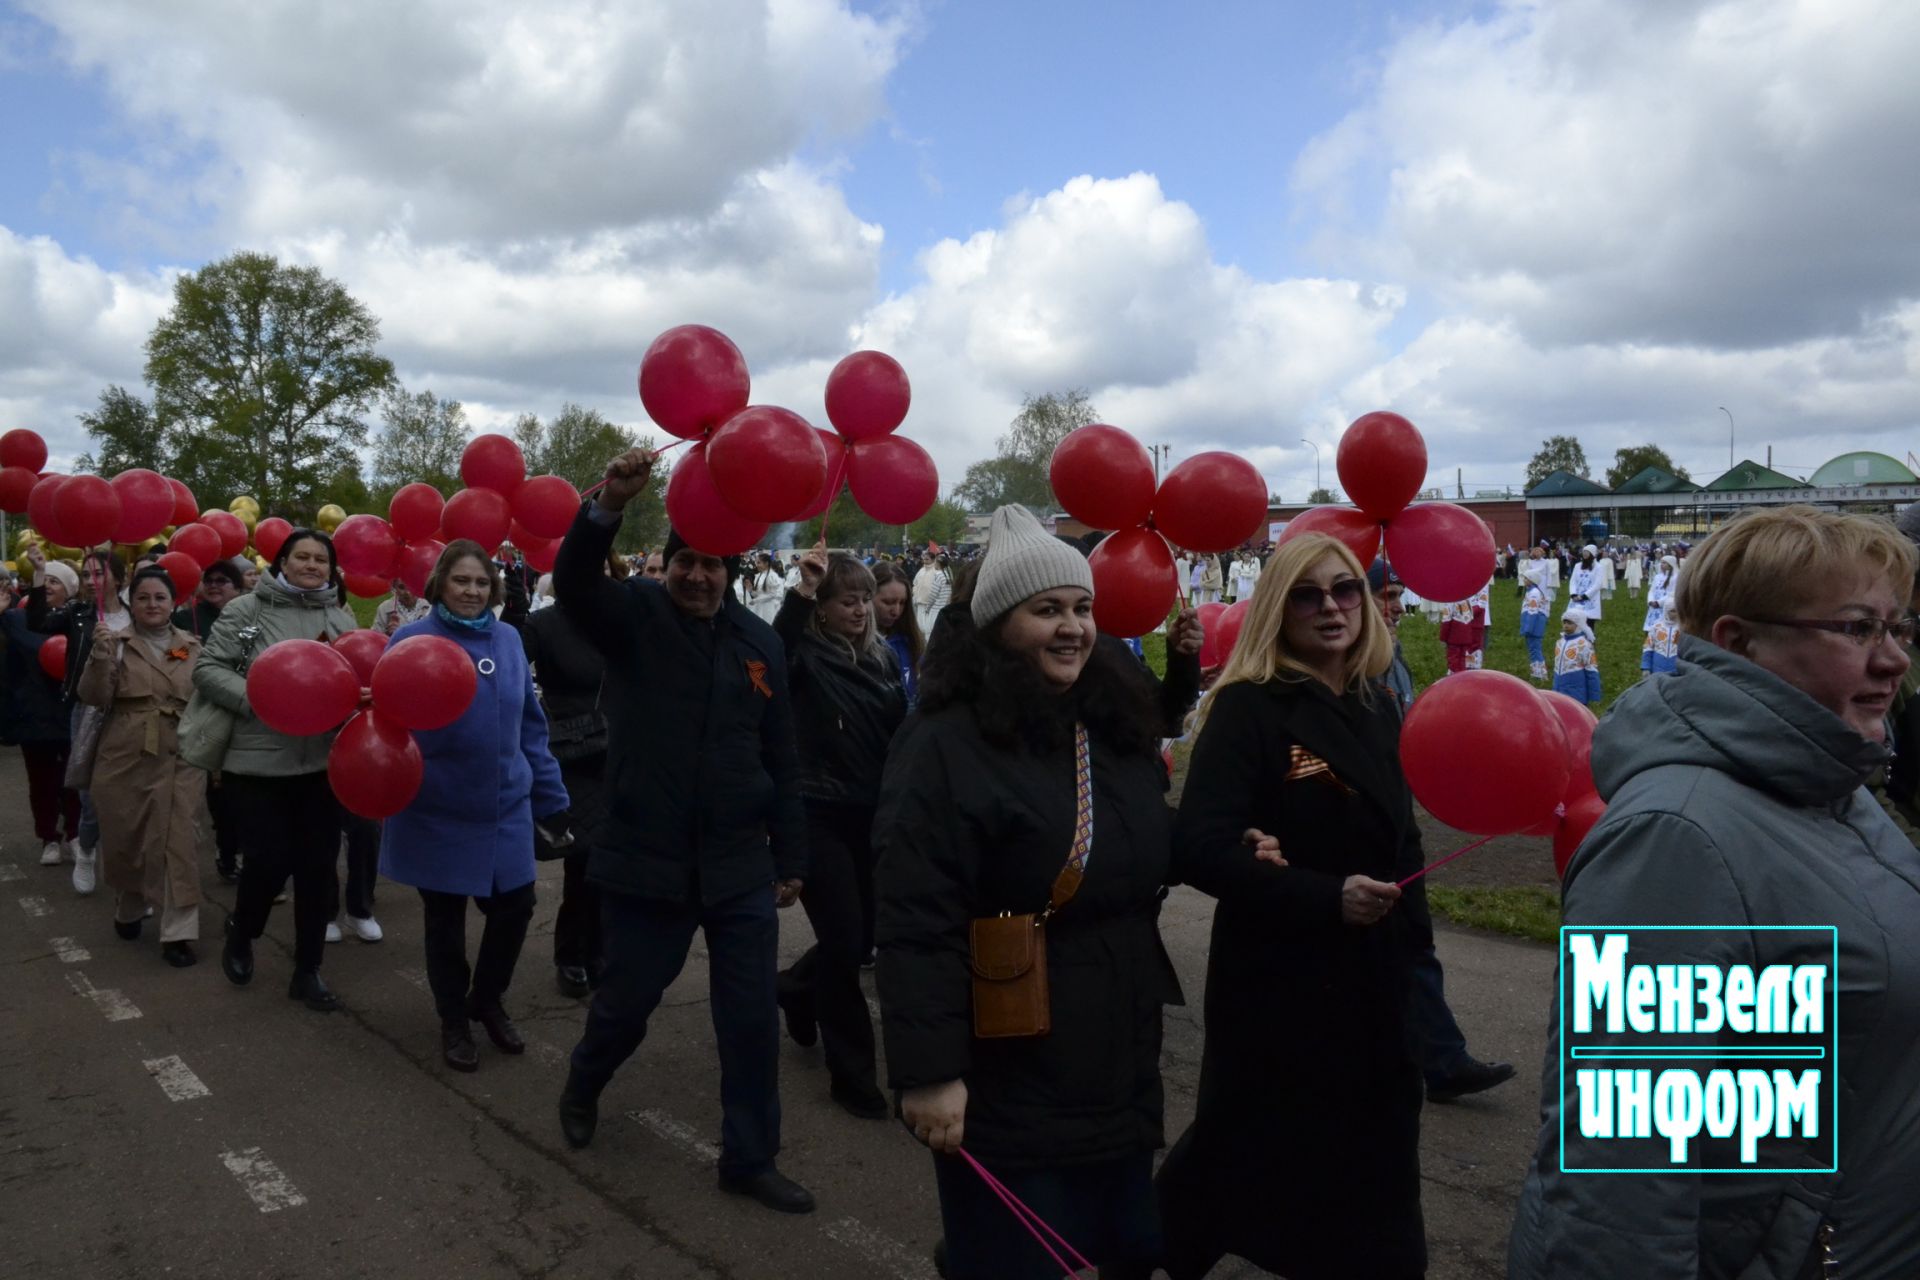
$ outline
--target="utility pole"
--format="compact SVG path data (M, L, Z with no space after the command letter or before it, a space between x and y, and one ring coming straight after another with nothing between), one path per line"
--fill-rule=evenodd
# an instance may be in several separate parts
M1170 462L1172 450L1170 445L1162 443L1146 446L1154 459L1156 485L1160 477L1163 463Z
M1316 493L1323 491L1321 471L1321 446L1315 442L1302 438L1301 442L1310 446L1315 450L1316 466L1316 480L1315 489Z
M1725 406L1719 406L1720 411L1727 415L1729 423L1729 469L1735 464L1735 443L1734 439L1735 427L1733 416Z

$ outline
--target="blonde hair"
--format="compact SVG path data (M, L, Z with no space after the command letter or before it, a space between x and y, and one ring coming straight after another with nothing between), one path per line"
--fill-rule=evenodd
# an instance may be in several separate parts
M1367 587L1366 571L1350 549L1332 536L1315 533L1299 536L1279 546L1259 578L1238 642L1208 698L1192 718L1191 732L1197 734L1204 725L1213 701L1224 687L1238 683L1265 684L1275 679L1298 681L1318 678L1317 673L1284 650L1284 628L1288 594L1317 564L1330 555L1358 580L1364 597L1355 612L1359 614L1359 633L1342 664L1342 687L1358 691L1363 700L1371 702L1373 681L1386 672L1392 661L1392 642L1384 620Z
M872 603L877 588L874 573L860 560L840 552L829 553L827 568L815 592L815 605L806 624L818 635L848 647L856 659L863 655L892 657L879 631ZM821 624L822 608L828 600L850 592L867 594L868 602L864 626L859 639L853 640L828 632Z
M1674 593L1675 611L1684 630L1696 636L1708 636L1717 618L1779 616L1802 605L1813 586L1845 574L1863 572L1892 585L1904 611L1914 586L1917 554L1914 545L1884 518L1829 512L1798 504L1745 511L1707 537L1685 561Z

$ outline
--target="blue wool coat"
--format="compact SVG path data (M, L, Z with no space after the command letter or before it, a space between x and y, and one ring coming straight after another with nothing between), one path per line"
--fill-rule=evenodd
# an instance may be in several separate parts
M379 871L390 879L424 889L482 897L519 888L535 879L533 820L560 813L570 807L557 764L548 748L548 725L537 698L520 636L513 627L498 624L481 632L448 626L431 615L394 632L394 645L415 634L450 638L471 656L480 670L474 699L462 717L443 729L414 733L424 760L423 782L412 804L384 823Z

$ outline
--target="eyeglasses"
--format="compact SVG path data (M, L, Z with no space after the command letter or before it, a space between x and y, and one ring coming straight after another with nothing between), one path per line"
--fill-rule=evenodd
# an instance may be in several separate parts
M1901 644L1911 644L1920 625L1920 616L1909 614L1893 622L1877 617L1836 620L1786 619L1755 617L1748 621L1807 630L1825 631L1845 636L1863 648L1876 647L1890 634Z
M1322 610L1324 600L1330 596L1336 608L1344 612L1357 608L1365 598L1365 590L1360 580L1349 578L1337 582L1329 590L1310 583L1297 584L1287 592L1288 609L1297 617L1308 617Z

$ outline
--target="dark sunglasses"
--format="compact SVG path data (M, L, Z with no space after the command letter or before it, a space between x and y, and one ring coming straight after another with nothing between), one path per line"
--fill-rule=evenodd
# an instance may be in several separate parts
M1348 578L1336 583L1328 590L1311 583L1297 584L1287 592L1287 606L1294 616L1304 618L1320 612L1326 598L1331 597L1336 608L1344 612L1357 608L1365 598L1365 587L1358 579Z

